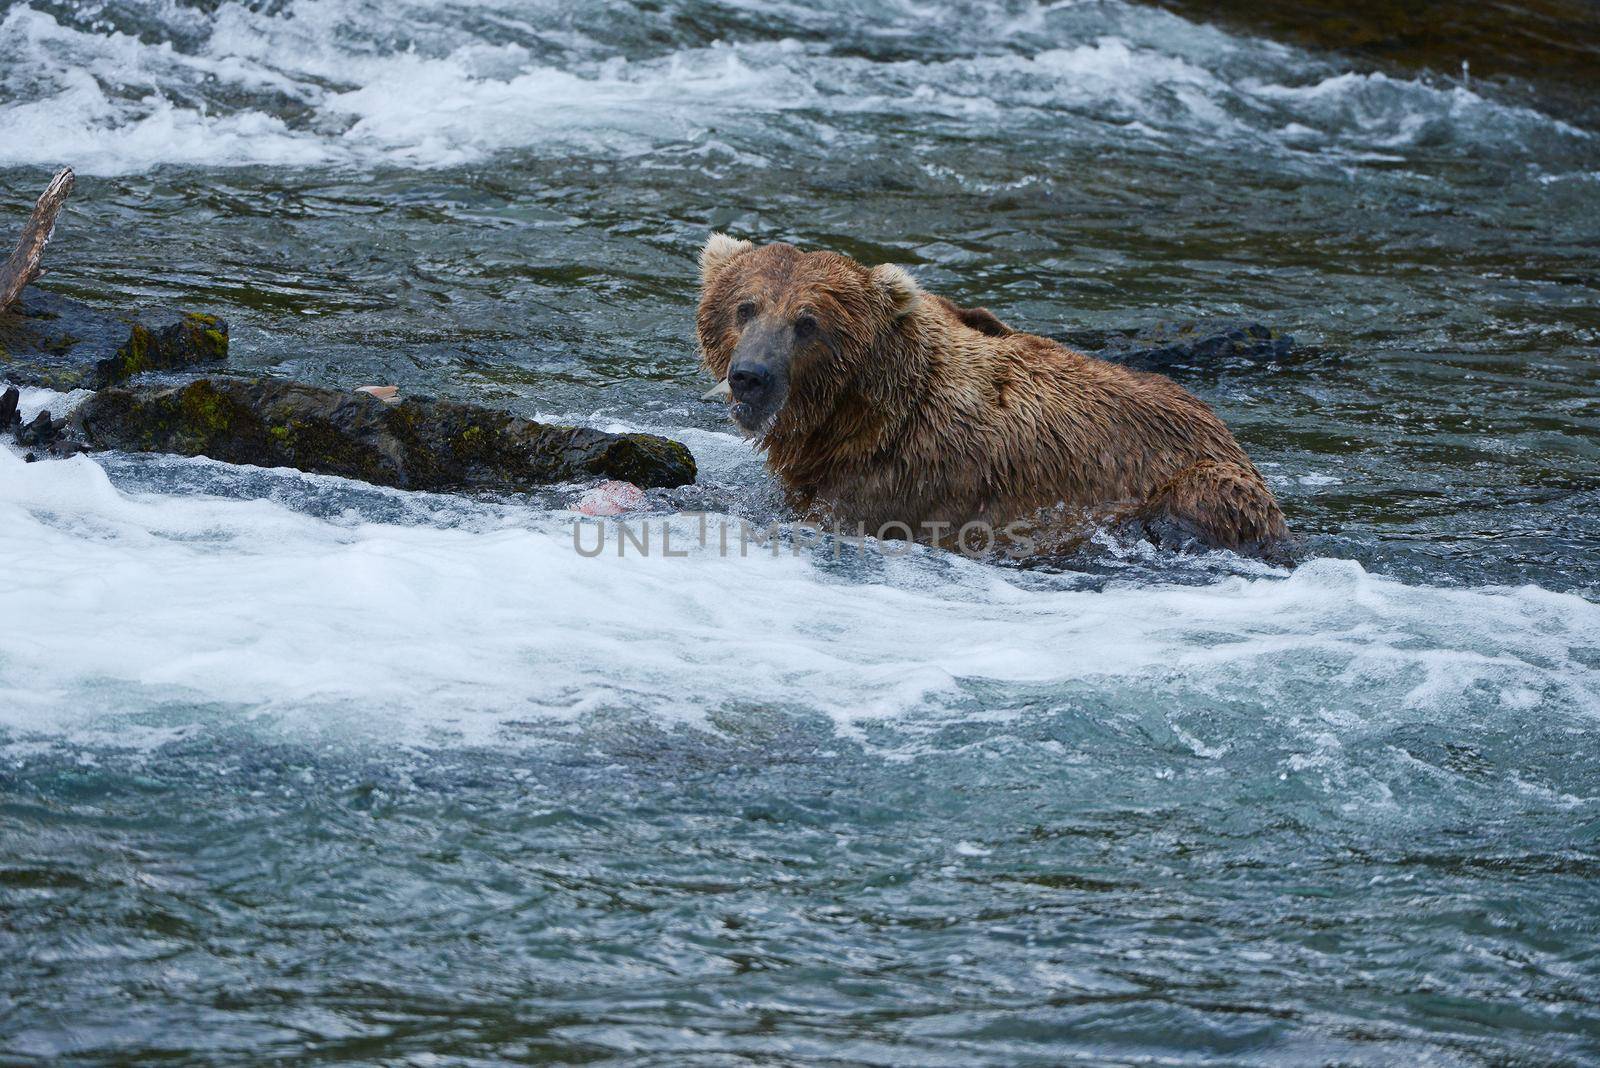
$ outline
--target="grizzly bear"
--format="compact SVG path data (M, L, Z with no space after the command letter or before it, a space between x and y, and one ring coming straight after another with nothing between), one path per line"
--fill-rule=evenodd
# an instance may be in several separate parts
M703 362L728 397L734 421L764 449L790 503L801 515L883 535L941 543L970 523L998 529L1021 521L1033 529L1069 524L1082 531L1103 523L1132 523L1153 537L1276 557L1289 534L1275 497L1227 428L1205 404L1164 376L1142 373L1084 355L1046 338L1013 331L986 309L965 309L924 291L896 265L867 268L843 255L777 243L761 246L713 233L700 255L701 293L696 326Z

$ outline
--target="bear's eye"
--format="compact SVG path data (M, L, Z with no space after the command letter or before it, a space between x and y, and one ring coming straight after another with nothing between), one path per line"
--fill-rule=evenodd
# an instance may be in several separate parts
M752 302L747 301L740 304L736 311L736 319L738 324L742 326L748 323L756 315L756 305Z
M816 319L809 315L802 315L794 321L794 330L797 340L804 341L808 340L816 335L818 328Z

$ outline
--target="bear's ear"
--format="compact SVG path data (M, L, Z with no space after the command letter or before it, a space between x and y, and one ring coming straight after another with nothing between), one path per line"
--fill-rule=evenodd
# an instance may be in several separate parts
M912 311L922 296L922 291L912 276L902 268L888 263L872 268L870 275L872 281L884 294L895 316L899 318Z
M709 285L714 277L735 257L755 247L747 240L735 239L721 233L712 233L701 251L699 261L702 285Z

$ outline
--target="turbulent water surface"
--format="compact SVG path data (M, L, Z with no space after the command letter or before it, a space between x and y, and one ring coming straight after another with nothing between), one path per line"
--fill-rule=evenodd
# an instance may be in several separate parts
M586 424L677 436L701 461L700 485L651 497L690 555L583 557L572 548L572 486L520 501L436 497L199 461L110 455L31 464L0 448L0 1060L129 1063L1158 1064L1579 1064L1600 1057L1600 135L1489 84L1370 70L1122 3L699 2L33 1L0 7L0 213L18 220L55 164L77 165L80 188L51 248L52 287L103 304L162 302L217 311L233 323L233 366L348 386L380 381ZM1225 366L1184 379L1229 420L1281 496L1307 561L1294 571L1107 541L1065 568L1021 569L920 550L899 556L828 543L742 557L695 544L693 511L765 520L776 504L758 457L703 403L691 337L695 249L712 227L907 264L928 287L1048 334L1209 315L1254 317L1296 334L1303 350L1281 366Z

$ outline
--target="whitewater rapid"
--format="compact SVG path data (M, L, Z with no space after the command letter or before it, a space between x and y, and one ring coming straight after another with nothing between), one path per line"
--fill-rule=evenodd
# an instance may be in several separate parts
M512 152L560 156L574 151L637 157L661 151L704 155L708 166L765 166L800 147L827 152L871 136L858 131L862 118L910 118L956 137L972 124L1023 132L1041 123L1165 150L1209 151L1220 145L1343 161L1383 158L1408 147L1530 155L1530 143L1585 141L1588 134L1536 112L1487 99L1468 84L1351 72L1283 46L1234 36L1121 2L942 6L930 9L904 2L819 9L783 4L746 5L752 33L724 39L714 28L684 41L682 24L663 20L653 38L645 12L635 33L540 2L453 5L379 4L363 0L302 0L270 5L221 4L213 15L166 0L129 25L81 4L72 18L25 3L10 7L0 24L0 165L73 165L86 175L124 175L165 165L369 168L389 166L435 168L485 162ZM873 31L895 55L862 54L853 41Z
M278 471L282 499L126 491L90 456L29 464L10 448L0 450L0 559L6 560L5 627L0 629L0 673L8 683L0 724L13 747L60 737L138 747L217 724L257 722L262 730L409 744L502 744L525 717L571 718L618 709L698 725L715 710L775 708L824 713L845 728L864 717L964 715L975 690L998 683L1026 693L1146 692L1155 704L1242 703L1273 719L1297 703L1327 723L1390 716L1567 716L1587 728L1600 709L1593 658L1600 645L1600 605L1535 587L1470 589L1403 585L1337 559L1195 585L1130 584L1088 589L1021 581L1004 570L930 550L833 562L825 552L728 554L695 545L693 519L672 519L687 558L575 552L572 513L429 498L408 517L374 522L358 506L312 514L294 503L296 489L347 492L342 480ZM160 459L155 464L194 469L224 489L235 469L203 460ZM354 487L402 503L411 495Z

